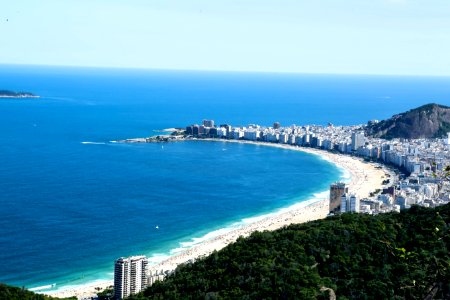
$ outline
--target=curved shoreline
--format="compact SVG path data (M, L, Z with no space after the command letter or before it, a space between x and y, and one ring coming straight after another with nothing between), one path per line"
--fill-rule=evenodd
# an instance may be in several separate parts
M175 269L177 265L208 255L214 251L217 251L234 242L239 236L248 237L253 231L275 230L294 223L302 223L324 218L328 215L329 209L329 202L327 192L320 193L322 199L315 198L302 201L285 208L280 209L275 212L264 215L260 218L256 218L255 222L245 224L220 235L213 237L173 255L161 262L151 266L149 266L152 271L171 270ZM356 194L361 198L366 197L373 191L382 187L382 182L386 177L387 170L375 168L375 164L365 162L361 159L345 155L337 154L322 150L288 145L237 140L200 139L196 141L213 142L222 142L248 144L273 147L289 150L299 151L319 156L321 158L330 162L346 172L350 176L348 181L346 182L349 186L349 191ZM100 290L107 288L113 284L113 280L106 280L102 281L97 281L74 287L69 287L53 291L41 292L54 297L66 297L75 296L81 298L92 296L96 294Z

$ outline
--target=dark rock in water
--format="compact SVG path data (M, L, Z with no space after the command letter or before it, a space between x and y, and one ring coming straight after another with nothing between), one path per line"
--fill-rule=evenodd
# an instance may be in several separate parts
M423 138L440 138L445 136L450 130L450 107L432 103L411 110L400 114L395 115L389 119L376 123L369 124L365 129L367 135L379 138L389 139L398 138L414 139Z
M28 92L17 92L6 90L0 90L0 98L38 98L39 96L33 94Z

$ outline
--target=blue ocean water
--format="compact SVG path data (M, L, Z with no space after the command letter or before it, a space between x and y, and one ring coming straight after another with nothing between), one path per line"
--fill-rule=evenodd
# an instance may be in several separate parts
M112 277L112 263L117 257L144 253L155 258L163 257L180 247L199 240L209 233L234 225L243 220L270 212L313 197L342 176L341 171L327 162L307 154L268 147L227 143L187 142L160 144L113 144L111 140L154 135L158 129L184 126L208 118L235 125L254 123L269 125L276 121L286 124L325 124L329 122L339 125L359 124L371 119L381 119L425 103L434 102L450 105L450 78L443 78L229 73L19 66L0 66L0 89L32 92L43 97L36 99L0 99L0 260L9 262L0 269L0 282L21 286L33 287L56 283L57 287L80 284L92 280Z

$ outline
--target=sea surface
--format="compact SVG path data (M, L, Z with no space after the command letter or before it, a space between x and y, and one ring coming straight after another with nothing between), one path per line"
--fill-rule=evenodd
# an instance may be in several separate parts
M282 125L321 124L349 125L364 123L372 119L382 119L426 103L435 102L450 106L450 79L441 77L403 77L233 73L21 66L0 66L0 89L32 92L42 97L38 99L0 99L0 262L0 282L30 288L54 284L59 288L102 279L112 279L113 261L120 256L146 254L154 262L212 236L299 202L326 196L329 184L344 177L344 172L328 162L310 154L262 146L217 142L183 142L160 144L117 144L110 141L128 138L156 135L160 129L185 126L206 119L234 125L260 124L269 125L278 120Z

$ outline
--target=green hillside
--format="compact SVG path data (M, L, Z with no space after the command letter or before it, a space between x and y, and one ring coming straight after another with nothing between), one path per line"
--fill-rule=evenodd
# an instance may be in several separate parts
M347 214L304 224L294 225L272 232L256 232L248 238L242 238L218 252L196 262L180 266L175 273L162 282L158 282L141 294L130 299L328 299L335 294L338 299L450 299L450 204L434 209L415 207L403 212L373 216L362 214Z
M58 299L59 300L63 300L60 298L55 298L34 293L25 289L10 286L0 283L0 300L54 300ZM76 300L75 296L72 298L65 298L63 299L70 300Z

